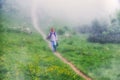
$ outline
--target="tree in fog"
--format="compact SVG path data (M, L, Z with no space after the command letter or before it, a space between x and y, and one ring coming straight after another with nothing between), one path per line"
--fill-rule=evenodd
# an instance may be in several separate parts
M101 34L106 31L107 31L107 23L103 22L104 23L100 23L100 21L96 20L95 19L92 23L92 25L91 30L92 34L96 34L97 35Z
M107 23L106 22L102 22L101 24L101 22L97 20L93 21L91 29L90 37L89 35L88 41L94 42L105 43L120 43L120 13L119 11L115 17L112 17L110 24L111 25L107 25Z

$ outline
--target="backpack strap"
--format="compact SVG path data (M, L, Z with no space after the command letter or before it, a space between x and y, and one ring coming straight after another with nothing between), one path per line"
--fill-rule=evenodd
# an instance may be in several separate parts
M55 33L51 32L50 31L50 36L49 37L53 36L52 35L53 33L56 38L56 33L54 32Z

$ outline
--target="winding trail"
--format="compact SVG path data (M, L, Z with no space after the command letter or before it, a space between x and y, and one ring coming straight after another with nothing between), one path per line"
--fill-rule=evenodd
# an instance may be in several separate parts
M69 65L74 71L75 72L80 76L84 78L86 80L93 80L91 78L86 75L74 66L73 64L63 57L62 57L60 53L56 52L55 55L65 63Z
M91 78L86 75L81 71L74 66L73 64L63 57L62 56L59 52L55 52L54 54L62 61L67 64L73 69L75 73L82 77L86 80L93 80ZM48 43L50 48L52 49L49 41L45 39L47 38L46 37L44 33L40 31L43 31L41 30L39 31L38 29L38 31L42 36L44 40Z
M78 69L70 62L62 56L59 52L55 52L54 54L62 61L67 64L73 69L75 73L82 77L86 80L93 80L91 78L86 75L81 71ZM50 48L51 48L50 44L51 43L44 38L46 37L44 33L42 32L44 35L40 34L42 35L44 40L48 43ZM42 30L41 29L41 31L42 31ZM41 33L41 32L40 31L40 33Z
M36 15L37 11L37 9L38 3L37 5L37 0L34 0L33 2L33 6L31 12L31 17L33 24L34 28L40 33L44 40L48 43L50 48L51 48L50 43L47 39L46 41L46 36L43 31L44 30L40 29L40 25L38 25L37 14ZM70 66L76 73L77 74L82 77L86 80L93 80L91 78L86 75L81 71L74 66L73 64L63 57L62 58L61 54L58 52L53 53L57 56L55 57L57 57L62 61Z

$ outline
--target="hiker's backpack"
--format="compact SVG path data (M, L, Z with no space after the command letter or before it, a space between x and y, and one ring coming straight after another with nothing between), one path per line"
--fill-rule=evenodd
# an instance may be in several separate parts
M52 38L51 37L53 33L56 38L56 33L54 32L50 32L50 35L46 38L48 39Z

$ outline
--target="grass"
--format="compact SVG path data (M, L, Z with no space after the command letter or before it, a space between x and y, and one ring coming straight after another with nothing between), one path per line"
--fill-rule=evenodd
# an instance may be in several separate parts
M32 34L27 34L22 32L18 29L14 30L11 29L11 27L19 27L28 26L32 27L28 20L26 24L22 23L27 21L25 20L22 21L18 19L20 18L15 19L8 16L6 17L5 18L3 14L0 24L0 80L85 80L79 76L75 73L73 71L69 66L65 64L56 57L49 48L48 46L39 34L35 32L34 30ZM61 36L59 42L58 51L60 51L62 55L75 65L78 69L82 70L84 73L93 78L93 80L120 80L120 71L119 73L120 67L120 59L119 61L120 55L120 49L119 51L120 44L107 44L91 43L86 41L87 36L85 35L76 35L68 37Z
M119 51L120 44L105 44L93 43L87 42L86 38L88 37L85 35L73 35L75 36L71 36L67 38L63 37L59 38L61 39L59 42L59 50L63 56L73 63L76 66L86 74L93 78L93 80L119 80L120 78L120 71L119 73L120 66L119 68L120 64L119 65L120 61L120 59L119 61L120 55L120 49Z
M13 23L11 22L7 23L4 21L0 23L2 23L3 29L1 29L0 36L0 73L0 80L84 80L84 79L76 74L69 66L65 64L55 56L49 48L48 46L39 34L34 32L32 34L28 34L18 31L12 31L8 30L10 25L11 27L13 24L17 24L15 22Z

